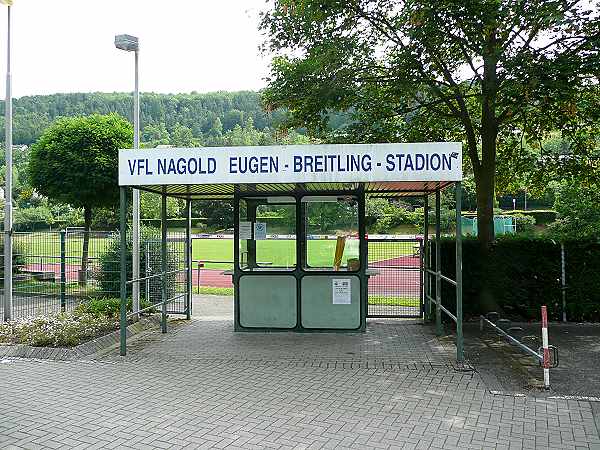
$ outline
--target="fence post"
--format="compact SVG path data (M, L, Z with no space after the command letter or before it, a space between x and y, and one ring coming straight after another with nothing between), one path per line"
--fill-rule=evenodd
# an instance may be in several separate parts
M61 311L65 312L66 308L66 231L61 231L60 234L60 295L60 299Z
M566 300L566 278L565 255L565 250L564 243L561 243L561 282L562 304L562 321L567 323Z
M151 276L151 265L150 260L151 256L150 245L150 241L147 241L145 248L145 277ZM152 304L150 285L151 280L146 278L145 285L145 293L146 291L145 300L150 304Z
M455 278L456 286L456 309L457 357L458 362L464 362L464 348L463 325L463 303L462 274L463 255L462 254L462 225L461 221L462 199L462 182L457 182L455 186L456 190L456 225L455 230L456 272Z
M163 193L161 197L161 269L162 273L161 278L161 294L162 299L161 320L161 332L166 334L167 330L167 253L167 196Z
M431 303L428 297L430 295L429 284L429 273L426 271L430 268L429 263L429 195L424 195L424 224L423 247L423 252L422 256L423 260L423 272L422 270L423 282L422 280L425 302L426 307L425 310L426 319L430 320L431 312Z
M121 187L120 190L120 301L120 355L125 357L126 353L127 323L127 289L126 285L127 281L127 228L126 224L127 220L127 187Z
M186 272L186 316L187 320L191 320L192 308L192 251L191 228L191 200L187 199L186 202L186 237L185 242Z
M436 204L435 208L436 222L436 240L435 244L436 264L436 275L435 279L436 293L436 333L439 337L443 334L441 316L441 239L441 223L440 225L441 196L439 188L436 192Z
M548 330L547 313L547 309L545 305L541 307L542 323L542 335L543 357L543 364L544 386L548 390L550 386L549 375L550 359L548 341Z

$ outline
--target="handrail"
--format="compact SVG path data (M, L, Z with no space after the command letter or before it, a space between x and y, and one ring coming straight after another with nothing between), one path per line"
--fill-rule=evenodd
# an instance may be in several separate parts
M454 322L457 322L457 317L442 305L440 303L438 306L437 300L430 296L431 295L426 294L426 298L435 305L440 308L440 310L447 314Z
M453 280L447 277L442 274L440 274L441 279L455 286L457 285L456 281Z
M540 363L543 362L543 355L539 354L529 347L520 342L520 341L509 334L482 315L480 317L481 324L486 323L490 326L497 332L502 335L509 340L509 342L517 346L523 351L533 357L537 359Z
M441 279L455 286L457 285L456 281L442 274L428 268L425 268L425 271L431 275L437 276L439 275Z
M152 275L141 278L126 281L126 284L140 283L141 282L151 279L175 273L187 272L188 268L186 267L187 268L172 270L173 271L163 272L157 273Z

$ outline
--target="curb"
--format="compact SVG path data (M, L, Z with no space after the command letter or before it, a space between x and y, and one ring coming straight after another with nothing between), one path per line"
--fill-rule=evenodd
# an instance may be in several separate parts
M71 348L35 347L23 344L7 345L0 345L0 358L20 358L43 359L62 361L74 360L86 357L119 344L120 338L120 330L118 329L108 334L96 338ZM127 338L145 331L152 326L153 327L160 323L160 317L150 316L132 324L127 327Z

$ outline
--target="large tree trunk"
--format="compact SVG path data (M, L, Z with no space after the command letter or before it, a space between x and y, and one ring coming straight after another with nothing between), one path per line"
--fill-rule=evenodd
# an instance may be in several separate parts
M485 312L493 311L501 312L500 306L497 302L492 291L489 287L489 281L493 275L491 247L495 237L494 228L494 211L496 156L498 129L498 120L496 114L496 98L498 89L497 66L497 56L495 50L495 34L491 33L488 37L488 44L487 51L483 58L484 68L482 83L481 150L481 163L475 171L475 178L477 189L478 240L480 245L481 257L481 274L483 282L480 294L480 304Z
M89 249L90 235L92 216L92 209L86 206L84 209L84 229L83 244L81 265L81 269L79 277L79 282L80 286L84 286L87 284L89 259Z

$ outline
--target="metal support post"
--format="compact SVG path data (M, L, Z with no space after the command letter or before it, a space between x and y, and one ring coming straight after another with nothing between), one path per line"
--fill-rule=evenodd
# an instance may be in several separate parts
M66 309L66 231L61 231L60 234L60 300L61 310L63 313Z
M567 323L566 300L566 273L565 254L565 250L564 243L561 243L561 283L562 305L562 321Z
M549 370L550 366L550 357L548 341L548 330L547 309L545 305L541 306L542 326L542 339L543 359L542 364L543 368L544 386L545 390L550 388Z
M429 276L428 269L430 269L429 262L429 195L424 195L424 223L423 246L424 250L422 255L423 261L422 281L423 285L425 301L425 318L430 320L432 307L431 303L428 297L430 296L429 283Z
M126 353L127 323L127 243L127 227L126 223L127 219L127 187L121 187L120 190L120 301L120 355L125 357Z
M145 277L150 276L151 272L151 264L150 260L151 256L150 242L147 241L145 247ZM153 303L151 296L150 284L151 280L147 279L145 282L145 290L146 294L145 299L148 302Z
M254 231L252 231L253 235L253 239L247 241L247 263L250 270L254 269L258 267L257 263L256 252L256 239L255 241ZM247 221L251 222L253 228L256 221L257 209L259 205L257 200L252 200L248 199L246 202L246 207Z
M186 252L186 285L186 318L190 321L192 312L192 251L191 228L191 200L187 199L186 202L186 242L185 246Z
M161 294L162 299L161 318L161 332L166 334L167 330L167 263L167 196L163 193L161 197L161 273Z
M368 243L366 239L366 228L365 221L366 199L363 186L361 186L358 198L359 236L359 257L361 272L360 278L361 288L361 297L365 301L361 302L360 313L360 318L361 329L366 326L366 317L368 313L368 278L364 275L368 266Z
M462 277L462 223L461 219L462 199L462 186L461 182L457 182L455 186L456 190L456 235L455 239L456 253L456 311L456 335L457 357L458 362L464 362L464 343L463 330Z
M13 276L12 233L13 222L12 217L12 169L13 165L12 150L12 92L11 69L11 6L9 5L7 9L7 59L6 82L5 115L5 134L6 148L5 161L6 165L5 180L5 206L4 229L4 320L9 322L12 318L13 309L12 274Z
M440 337L443 333L441 315L441 261L441 228L440 224L441 208L441 195L439 190L436 190L436 203L435 207L436 223L435 257L436 271L435 284L436 288L436 310L435 314L436 318L436 334Z

